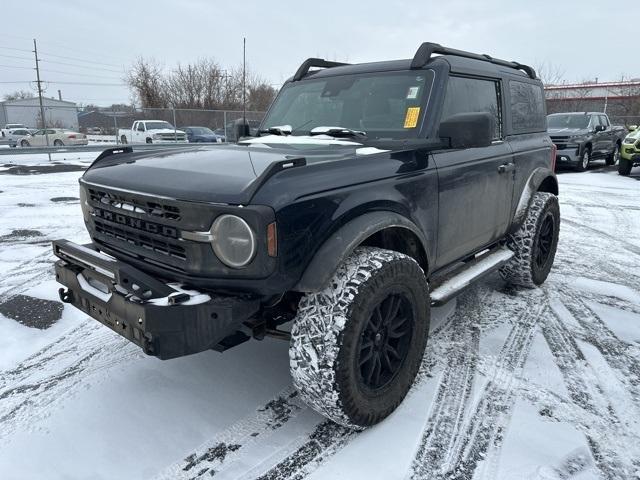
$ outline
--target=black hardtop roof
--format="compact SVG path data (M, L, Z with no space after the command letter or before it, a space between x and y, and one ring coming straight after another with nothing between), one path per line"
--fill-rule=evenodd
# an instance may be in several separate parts
M395 71L409 71L412 59L403 59L401 60L396 60L351 64L333 67L315 71L310 71L307 78L319 78L342 75L380 72ZM450 55L443 55L432 58L423 68L427 68L436 62L447 61L452 72L481 71L487 75L497 77L506 74L527 78L527 75L522 71L473 59L469 59Z
M308 77L318 78L342 75L394 71L413 70L417 71L427 68L437 62L447 62L451 71L463 73L480 73L498 77L508 74L528 78L539 81L534 70L529 66L515 62L506 61L488 56L445 47L435 43L425 42L418 49L413 59L396 60L355 64L347 64L316 58L310 58L305 61L290 80L295 81ZM321 70L310 70L313 68L321 68Z

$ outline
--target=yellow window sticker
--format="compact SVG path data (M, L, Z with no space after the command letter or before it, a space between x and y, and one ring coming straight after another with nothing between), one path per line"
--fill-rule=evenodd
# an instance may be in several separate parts
M420 107L409 107L407 109L404 124L404 128L416 128L420 112Z

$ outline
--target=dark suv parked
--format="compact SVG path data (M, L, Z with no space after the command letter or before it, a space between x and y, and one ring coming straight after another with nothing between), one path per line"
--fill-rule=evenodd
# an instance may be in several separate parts
M148 354L167 359L211 349L225 350L253 337L261 340L266 335L290 340L290 368L296 388L313 408L339 423L359 429L376 423L391 413L403 399L416 375L427 342L431 305L444 303L474 280L496 269L513 284L531 288L545 281L553 262L559 233L558 187L554 173L555 150L546 132L545 107L541 83L529 66L423 43L413 59L350 65L309 58L283 87L263 121L259 135L234 145L190 147L134 152L130 146L103 151L80 180L81 206L93 243L81 246L65 240L55 241L56 273L62 298L141 347ZM293 322L290 331L278 327Z

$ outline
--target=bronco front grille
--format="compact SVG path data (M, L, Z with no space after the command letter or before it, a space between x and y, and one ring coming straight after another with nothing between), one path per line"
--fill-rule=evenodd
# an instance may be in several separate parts
M161 237L148 235L142 232L138 233L131 230L107 223L94 218L93 220L96 232L112 239L118 240L140 248L166 256L168 256L182 260L186 260L186 255L185 250L182 246L176 245L162 239Z
M172 205L168 205L158 202L147 201L129 196L125 197L113 192L108 192L94 188L88 188L89 197L91 201L99 204L106 205L119 210L149 215L153 217L177 221L181 220L180 209Z

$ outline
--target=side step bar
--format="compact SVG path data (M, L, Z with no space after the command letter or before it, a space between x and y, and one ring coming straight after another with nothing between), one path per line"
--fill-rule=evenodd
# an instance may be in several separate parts
M459 270L455 270L450 277L447 278L435 287L430 293L432 306L438 306L444 304L470 285L474 281L498 269L510 260L514 256L514 252L504 247L500 247L475 258L462 266Z

